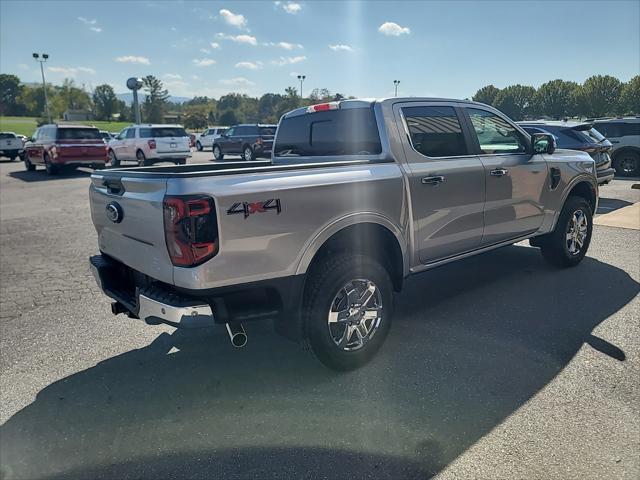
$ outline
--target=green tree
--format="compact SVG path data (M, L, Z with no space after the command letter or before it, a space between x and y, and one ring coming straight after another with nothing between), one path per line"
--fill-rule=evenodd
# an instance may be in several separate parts
M491 84L481 88L473 95L472 100L478 102L483 103L489 105L494 105L496 98L500 92L500 89Z
M625 114L640 114L640 75L636 75L622 87L620 98L620 102L621 109L620 113Z
M531 113L533 109L536 91L532 86L525 86L517 84L505 88L500 91L496 97L493 106L501 111L514 120L518 121L523 119Z
M23 115L25 110L24 105L19 100L23 88L20 83L20 80L17 76L9 74L0 74L0 115Z
M595 75L586 79L580 90L580 99L579 101L585 115L595 117L600 117L614 114L618 112L620 96L622 89L622 84L617 78L607 75Z
M119 101L112 87L107 84L103 84L96 87L93 94L93 101L96 111L96 115L97 119L102 120L111 121L114 113L116 113L118 109L118 103Z
M219 122L224 125L231 126L236 124L241 123L236 114L235 110L229 109L230 110L226 110L220 115L219 120Z
M92 104L90 95L82 88L77 87L72 79L65 79L62 86L53 87L55 92L53 97L49 96L51 112L53 118L61 118L66 110L91 110Z
M545 83L538 88L535 97L535 107L538 114L558 119L569 116L574 116L577 112L577 98L579 87L578 83L557 79Z
M192 129L203 129L207 127L208 123L208 104L202 104L200 105L190 105L184 108L184 127Z
M152 75L148 75L143 78L143 87L146 93L146 97L143 103L144 113L144 117L148 123L162 123L169 95L163 84L159 79Z

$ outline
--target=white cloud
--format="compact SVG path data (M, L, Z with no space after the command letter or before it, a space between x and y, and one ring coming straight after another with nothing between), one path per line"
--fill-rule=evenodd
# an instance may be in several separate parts
M171 31L175 31L173 32L177 31L177 28L172 26L171 29Z
M100 27L95 27L91 26L93 27L89 27L89 29L97 33L98 33L102 32L102 28Z
M206 59L193 59L193 63L198 67L205 67L213 65L217 62L216 61L212 59L204 58Z
M279 58L281 59L272 61L271 63L275 65L281 66L298 63L303 61L306 60L306 56L296 56L294 57L281 57Z
M210 45L211 48L214 49L218 49L220 48L220 44L217 42L211 42Z
M247 22L246 18L242 15L233 13L227 9L222 9L218 12L223 18L227 24L242 29L247 29Z
M296 14L300 12L302 10L302 6L298 3L292 2L288 2L283 4L282 3L282 7L286 13L292 14Z
M246 61L242 61L235 64L235 68L243 68L251 70L257 70L261 68L262 68L263 63L259 61L255 62Z
M249 80L244 77L234 77L236 78L226 79L221 79L220 82L221 83L225 85L231 85L235 86L239 85L248 86L255 85L255 83Z
M200 80L200 77L197 75L191 75L191 77L190 78L194 80Z
M199 51L202 53L206 54L210 54L212 52L208 49L204 48L200 48Z
M164 86L171 89L183 89L189 86L190 85L186 82L182 80L169 80L171 81L166 81L164 82Z
M379 27L378 31L383 34L387 36L399 36L403 34L409 34L411 30L407 27L403 27L393 22L385 22Z
M79 21L80 21L86 25L94 25L98 22L97 21L96 19L88 19L84 17L77 17Z
M332 50L335 51L340 51L353 52L354 50L351 46L344 44L331 44L327 46Z
M290 74L289 75L294 78L296 78L299 74L300 76L300 73L293 71L295 72L290 72Z
M85 73L93 75L97 72L93 69L88 67L60 67L52 66L47 68L47 70L54 73L59 73L71 77L75 77L79 73Z
M115 61L122 63L133 63L137 64L150 65L150 61L147 57L130 55L126 55L124 56L116 57Z
M27 70L29 69L29 66L27 64L21 63L19 64L18 65L18 66L20 69Z
M243 34L235 36L233 35L228 35L221 33L216 33L216 37L224 39L233 41L239 43L247 44L255 46L257 45L256 37L249 35Z
M179 80L183 78L180 74L178 74L166 73L165 75L164 73L164 78L174 80Z
M290 51L296 49L304 49L303 45L295 43L283 42L268 42L263 44L265 46L274 46Z

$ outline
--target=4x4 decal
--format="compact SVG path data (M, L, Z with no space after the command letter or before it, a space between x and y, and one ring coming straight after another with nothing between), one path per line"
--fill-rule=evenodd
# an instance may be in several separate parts
M280 199L271 199L261 202L238 202L233 204L227 211L227 215L242 214L245 219L249 216L255 213L265 213L271 210L276 210L277 214L281 214L281 204Z

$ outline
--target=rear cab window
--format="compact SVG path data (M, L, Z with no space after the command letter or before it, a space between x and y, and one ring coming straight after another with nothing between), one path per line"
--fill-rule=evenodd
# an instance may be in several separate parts
M151 130L151 135L153 138L174 137L186 137L188 136L184 128L180 127L152 127Z
M102 136L99 130L95 128L68 128L60 127L57 129L56 138L58 140L102 140Z
M404 117L413 149L426 157L442 157L463 156L469 154L461 125L454 108L450 106L414 106L401 108Z
M367 155L376 155L382 152L381 142L373 107L351 108L330 110L311 113L306 113L282 119L279 125L274 150L275 156L284 157L305 157Z
M0 133L0 140L11 139L12 139L16 138L16 135L12 133Z
M277 128L276 126L263 126L259 127L259 135L264 137L273 136L274 136Z

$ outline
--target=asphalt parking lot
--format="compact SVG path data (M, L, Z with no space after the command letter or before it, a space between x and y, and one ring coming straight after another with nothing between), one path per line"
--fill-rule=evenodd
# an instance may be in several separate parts
M532 479L640 478L640 230L596 225L588 256L576 269L557 270L544 263L537 249L521 244L451 264L410 279L397 301L397 318L385 346L372 362L358 371L340 375L322 368L295 344L278 337L267 324L248 324L249 344L242 350L233 349L223 328L201 331L179 331L111 315L107 298L97 290L86 259L98 250L88 207L89 170L49 177L42 171L26 172L21 163L0 163L0 478L428 478ZM640 190L630 189L637 180L617 180L601 189L600 218L640 201ZM211 152L196 153L190 163L211 160Z

